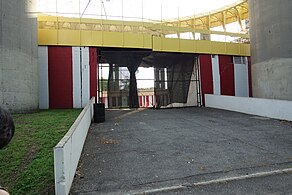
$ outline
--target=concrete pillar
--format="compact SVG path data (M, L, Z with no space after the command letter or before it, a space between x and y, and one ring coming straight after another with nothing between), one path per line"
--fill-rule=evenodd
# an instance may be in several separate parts
M31 13L36 11L36 0L21 0L23 1L15 0L0 0L0 106L13 112L26 112L38 109L38 76L37 53L37 20L36 15Z
M292 16L292 4L290 0L282 0L278 1L272 0L249 0L250 33L251 43L252 74L253 93L253 97L288 100L292 100L292 37L291 39L292 31L292 24L291 20Z

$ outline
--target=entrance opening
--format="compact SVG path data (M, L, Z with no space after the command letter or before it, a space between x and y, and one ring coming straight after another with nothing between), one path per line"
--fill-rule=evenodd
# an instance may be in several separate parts
M201 106L200 84L198 62L198 56L194 54L172 53L164 53L145 50L108 49L101 49L99 57L99 97L101 102L105 103L106 108L124 108L153 107L157 108L176 107L197 106Z

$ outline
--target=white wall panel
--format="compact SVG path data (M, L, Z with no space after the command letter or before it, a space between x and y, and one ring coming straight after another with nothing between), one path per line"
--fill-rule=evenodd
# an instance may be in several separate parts
M148 96L149 100L149 107L152 107L153 105L153 96Z
M234 64L234 73L235 91L235 96L242 97L249 97L249 91L248 74L248 65L247 63L245 64ZM244 61L247 62L247 60Z
M39 74L39 108L42 109L48 109L49 107L49 90L48 71L48 47L46 46L39 46L38 49L38 56Z
M221 94L220 79L219 61L219 59L218 55L212 55L212 68L213 84L213 94L219 95Z
M85 106L90 98L90 73L89 56L89 47L81 47L82 55L81 63L82 73L82 79L81 77L82 83L82 94L81 92L82 107L86 107Z
M82 107L81 102L81 83L80 58L80 47L72 47L72 65L73 83L73 108L80 108Z

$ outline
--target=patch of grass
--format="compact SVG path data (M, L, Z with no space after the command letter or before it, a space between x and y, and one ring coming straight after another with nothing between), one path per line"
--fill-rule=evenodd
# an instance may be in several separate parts
M73 123L81 111L80 109L75 109L73 110L46 110L31 114L19 114L13 115L13 117L16 127L15 133L13 138L9 145L0 151L0 185L6 187L12 195L23 194L54 194L54 175L53 152L53 148L65 134Z

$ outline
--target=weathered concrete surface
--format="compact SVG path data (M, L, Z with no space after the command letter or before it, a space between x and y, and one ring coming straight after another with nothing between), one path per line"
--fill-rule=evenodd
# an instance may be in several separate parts
M280 58L278 59L273 59L252 65L252 82L253 96L256 97L271 99L292 100L292 58Z
M292 38L291 40L292 26L291 20L292 14L291 10L292 8L292 4L290 0L283 0L279 1L269 0L249 0L250 31L251 47L252 71L253 95L254 97L275 99L292 100L292 77L290 76L292 72Z
M102 124L93 124L89 132L80 163L80 167L71 189L71 194L128 194L165 187L170 187L180 185L190 185L194 183L221 178L239 176L260 172L288 168L292 168L292 123L253 116L233 112L204 108L187 108L183 109L174 109L127 111L116 110L106 111L106 122ZM216 192L223 194L239 193L258 194L258 192L269 193L281 193L291 192L292 188L291 182L292 174L281 174L272 176L210 185L204 187L190 188L157 193L168 194L175 193L182 194L197 193L208 194Z
M281 0L281 2L272 0L248 0L249 6L250 29L251 47L252 56L253 63L258 63L274 58L292 58L292 41L291 37L292 27L291 19L292 15L291 8L292 10L292 5L290 0Z
M0 106L13 112L23 112L38 109L38 76L37 53L37 22L36 15L32 14L32 12L36 12L37 7L36 0L26 0L22 1L16 0L0 0Z

